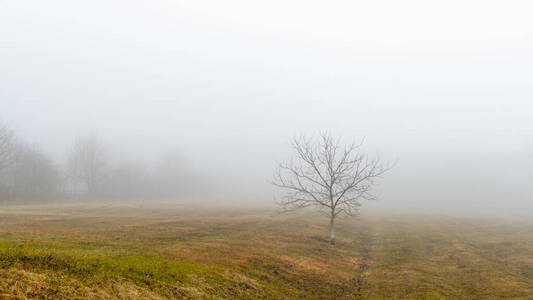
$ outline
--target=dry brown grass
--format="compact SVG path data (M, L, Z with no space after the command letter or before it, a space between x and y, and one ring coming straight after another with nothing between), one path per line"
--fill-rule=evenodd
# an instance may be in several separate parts
M311 214L278 215L269 210L248 209L244 210L214 209L204 211L181 207L130 204L112 205L93 204L85 205L26 206L0 208L0 296L6 299L44 298L55 299L230 299L280 299L284 298L333 299L533 299L533 224L523 222L457 218L390 215L368 215L355 220L343 220L339 224L337 245L332 246L324 239L326 220Z

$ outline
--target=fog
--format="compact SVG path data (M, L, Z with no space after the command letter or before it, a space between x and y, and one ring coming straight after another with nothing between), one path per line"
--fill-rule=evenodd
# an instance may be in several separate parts
M325 129L347 141L365 139L364 149L386 161L396 161L395 167L379 182L379 201L363 205L370 209L532 215L533 117L531 81L533 76L533 3L526 1L449 1L438 3L423 1L331 1L5 1L0 1L0 121L21 140L40 149L60 169L67 165L69 150L78 137L96 136L105 149L108 165L132 164L153 171L170 156L181 171L179 187L188 191L180 196L237 203L273 203L276 191L269 183L277 161L291 156L288 140L296 134L312 134Z

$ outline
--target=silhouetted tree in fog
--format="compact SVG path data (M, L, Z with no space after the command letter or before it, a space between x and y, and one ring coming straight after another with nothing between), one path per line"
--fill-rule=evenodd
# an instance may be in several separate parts
M153 196L150 194L155 187L151 187L152 180L148 170L146 169L144 165L138 162L124 162L106 171L106 179L101 188L103 193L107 196L113 197L136 198Z
M44 154L34 147L26 145L17 145L14 157L13 176L13 193L15 197L33 201L41 201L45 198L49 198L57 195L59 184L59 173L51 161Z
M59 173L53 164L46 155L33 146L21 143L16 140L12 131L3 126L0 126L0 196L5 200L14 201L41 201L46 198L57 195L59 183Z
M200 181L198 177L188 165L185 159L175 153L166 154L157 165L154 171L154 183L157 187L155 193L159 196L165 198L188 196L199 188L198 183Z
M294 158L286 163L280 163L274 177L273 184L287 192L280 204L284 209L291 210L309 207L314 207L327 214L330 219L329 227L330 235L330 242L334 244L335 236L334 224L336 217L344 214L350 216L357 214L362 200L376 199L371 192L376 180L391 168L382 166L378 157L372 158L359 150L362 143L358 144L341 145L340 140L333 137L329 132L320 133L320 137L317 141L303 136L293 139L291 146L296 152Z
M13 160L13 154L15 139L14 135L12 131L6 127L0 124L0 172L4 171L7 168L12 164Z
M15 137L12 131L6 127L0 124L0 198L6 200L10 196L12 188L12 167L14 160L14 155Z
M89 137L78 138L74 143L68 157L68 171L70 176L84 184L87 190L87 194L94 197L96 190L103 180L106 163L103 146L95 136Z

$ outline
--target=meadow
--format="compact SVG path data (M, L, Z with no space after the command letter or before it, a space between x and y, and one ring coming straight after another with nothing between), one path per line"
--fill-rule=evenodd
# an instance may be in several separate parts
M396 214L364 214L354 219L341 219L338 224L336 245L330 245L327 240L327 219L309 212L281 214L267 208L189 207L172 204L63 204L42 206L0 206L0 299L533 299L533 222L483 218Z

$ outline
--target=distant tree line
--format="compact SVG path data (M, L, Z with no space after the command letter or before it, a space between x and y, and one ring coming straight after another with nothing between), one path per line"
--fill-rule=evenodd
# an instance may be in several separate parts
M0 203L38 203L72 199L92 200L90 199L173 198L191 195L197 188L195 183L200 180L187 168L177 155L171 154L161 159L159 163L150 168L137 161L127 162L109 162L105 145L95 136L80 137L74 140L71 147L65 151L66 155L64 161L59 163L55 162L36 145L24 142L17 138L14 132L5 125L0 125Z

